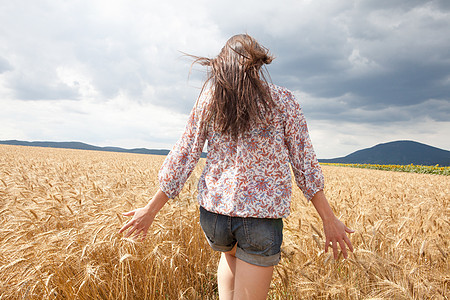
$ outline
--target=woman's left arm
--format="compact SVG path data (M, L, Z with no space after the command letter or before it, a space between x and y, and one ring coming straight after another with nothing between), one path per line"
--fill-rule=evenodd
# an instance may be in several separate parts
M353 252L353 247L347 233L354 233L354 230L350 229L343 224L334 214L327 200L323 191L318 191L311 200L315 208L319 214L322 220L325 234L326 238L325 245L325 251L327 253L330 242L333 249L334 258L337 259L338 255L338 249L337 245L338 243L345 259L348 255L346 245L347 245L350 251Z

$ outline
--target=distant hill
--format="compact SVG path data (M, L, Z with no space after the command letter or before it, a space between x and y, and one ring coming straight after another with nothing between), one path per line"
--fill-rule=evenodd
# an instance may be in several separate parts
M320 159L319 162L330 163L343 163L392 164L405 165L409 164L422 165L431 165L450 166L450 151L441 149L413 141L395 141L376 145L372 147L356 151L344 157L329 159Z
M171 151L164 149L149 149L143 148L127 149L116 147L101 147L95 146L80 142L56 142L36 141L30 142L26 141L10 140L0 141L0 144L27 146L43 147L60 148L88 150L104 151L115 152L137 153L139 154L166 155Z

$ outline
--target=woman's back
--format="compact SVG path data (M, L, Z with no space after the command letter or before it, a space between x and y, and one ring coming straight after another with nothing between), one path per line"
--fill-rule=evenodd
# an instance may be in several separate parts
M319 190L323 190L323 176L308 135L307 126L299 105L289 90L270 84L269 89L275 105L266 122L254 122L251 129L235 138L216 129L211 125L202 127L202 120L211 100L211 90L204 91L192 112L184 134L167 158L159 172L160 188L169 195L176 195L195 166L203 148L204 142L208 140L208 153L205 167L199 180L199 204L209 211L232 216L267 218L280 218L289 216L292 185L290 165L292 165L297 185L301 188L308 200Z

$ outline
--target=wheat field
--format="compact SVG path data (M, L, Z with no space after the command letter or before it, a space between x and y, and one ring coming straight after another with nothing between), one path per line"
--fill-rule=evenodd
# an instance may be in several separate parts
M0 145L0 299L218 299L215 273L219 255L209 248L199 226L196 182L205 161L200 161L178 198L170 201L160 212L150 230L149 236L143 241L123 238L117 231L126 222L121 213L145 204L158 187L157 172L165 157L147 155ZM350 236L356 251L346 260L333 260L330 253L323 253L323 233L320 220L312 205L306 201L298 188L294 189L291 216L283 221L285 228L281 263L276 267L269 295L269 299L449 299L450 255L450 176L443 176L323 166L326 182L325 192L335 213L351 228L357 231Z

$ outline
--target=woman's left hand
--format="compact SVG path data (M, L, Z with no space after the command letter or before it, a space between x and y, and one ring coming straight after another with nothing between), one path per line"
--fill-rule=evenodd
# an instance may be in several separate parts
M328 247L331 246L333 250L333 255L336 260L338 256L338 243L340 247L344 258L348 258L347 247L353 253L353 247L351 242L346 233L353 233L355 231L345 226L337 217L334 216L330 219L323 220L323 226L325 234L326 239L325 244L325 252L328 252Z
M334 258L337 259L338 255L338 243L340 247L343 254L344 258L348 258L347 246L352 253L353 251L353 247L347 233L354 233L354 230L350 229L343 224L334 214L327 200L323 191L318 191L311 200L314 206L322 219L326 239L325 246L325 252L328 252L328 247L330 246L330 242L333 249Z

